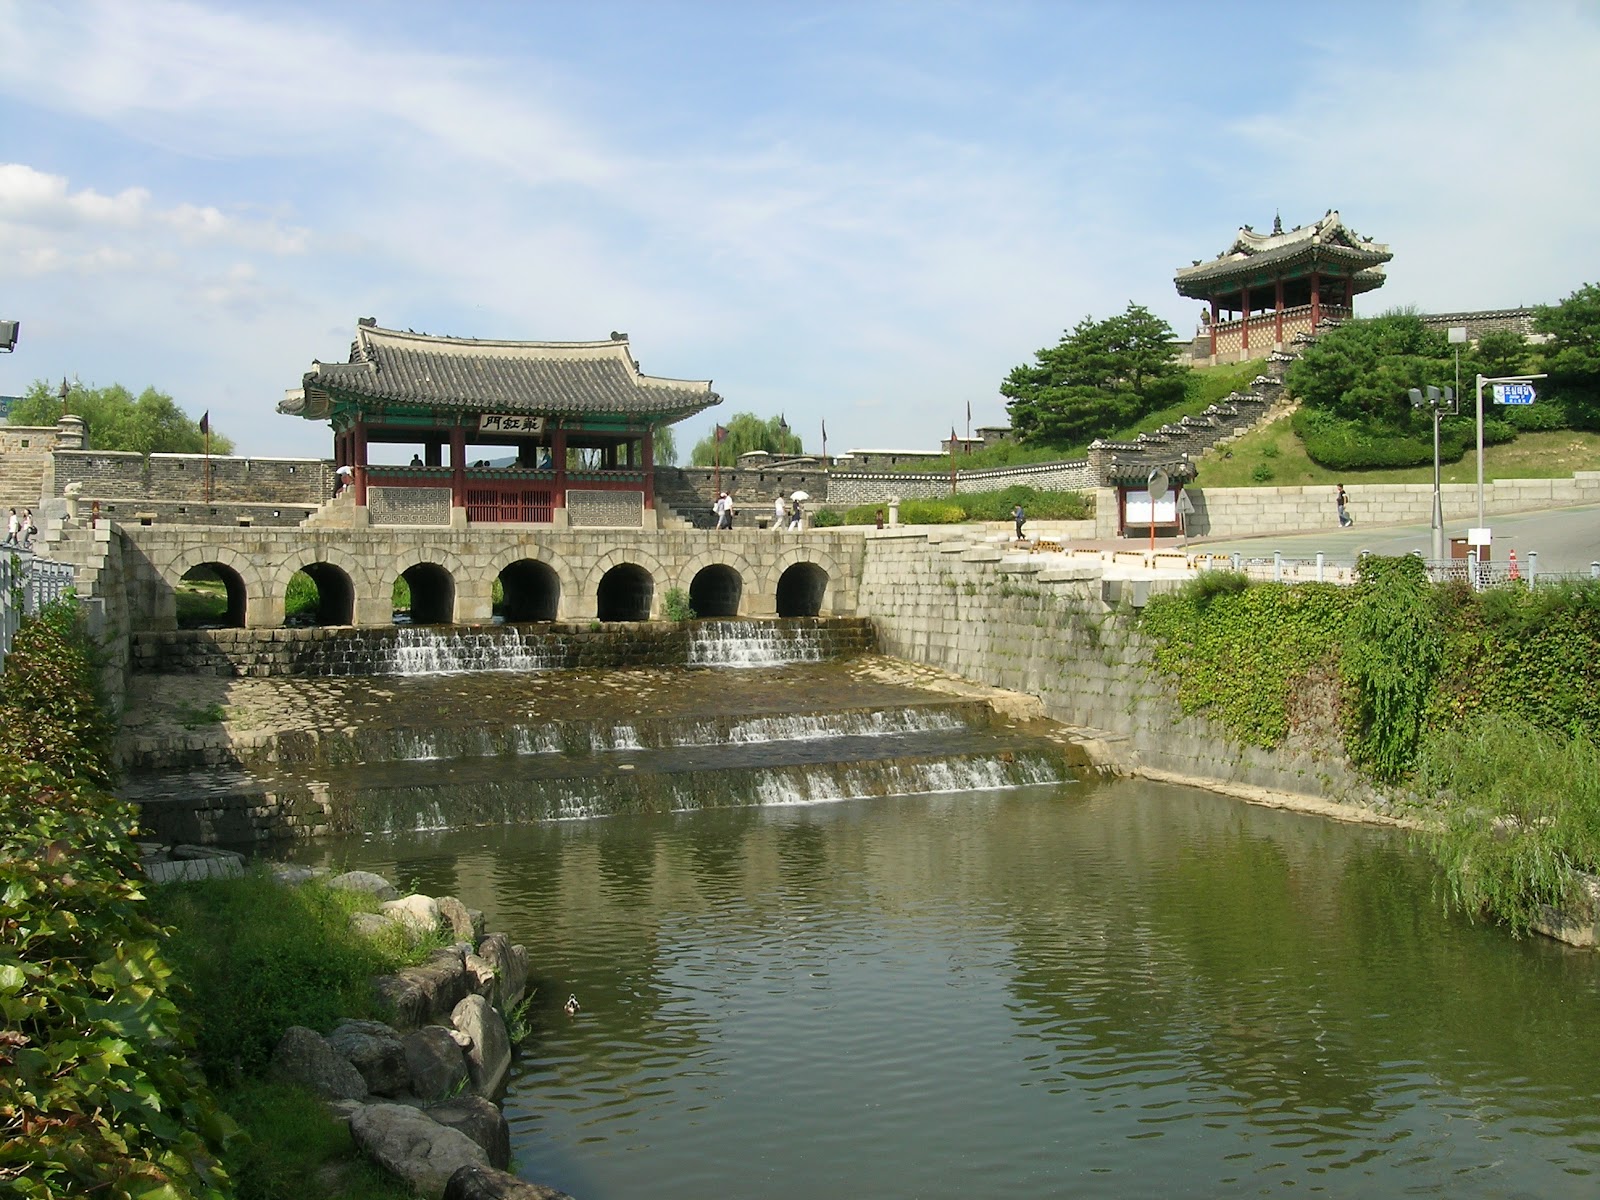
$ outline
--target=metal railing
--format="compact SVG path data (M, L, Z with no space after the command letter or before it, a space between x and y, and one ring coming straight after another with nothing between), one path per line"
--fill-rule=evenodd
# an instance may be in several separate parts
M1529 552L1526 563L1498 562L1479 563L1473 554L1464 559L1427 560L1424 565L1432 582L1466 582L1477 590L1519 583L1529 587L1550 586L1564 582L1600 580L1600 561L1592 562L1586 572L1552 572L1539 570L1537 552ZM1322 553L1310 558L1295 558L1276 553L1271 557L1249 557L1234 553L1230 555L1212 554L1195 554L1190 561L1196 570L1214 569L1241 571L1254 580L1277 582L1324 582L1347 584L1356 582L1356 564L1351 560L1337 561Z
M37 614L42 607L65 596L74 585L75 569L72 564L42 559L35 556L11 553L0 557L0 669L9 652L13 639L25 616Z

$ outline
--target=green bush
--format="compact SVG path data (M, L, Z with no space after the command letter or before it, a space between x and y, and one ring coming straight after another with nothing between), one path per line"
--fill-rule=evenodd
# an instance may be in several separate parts
M834 509L828 508L820 508L813 514L812 523L814 527L821 528L837 527L846 524L844 515Z
M1268 483L1274 478L1275 472L1269 464L1263 462L1255 465L1251 471L1251 480L1260 483Z
M1292 417L1292 426L1313 462L1333 470L1357 470L1432 465L1434 454L1430 419L1415 426L1346 419L1322 410L1300 408ZM1476 421L1459 417L1442 420L1440 432L1440 462L1455 462L1476 445ZM1483 425L1485 445L1507 443L1515 438L1517 429L1502 419L1486 418Z
M909 525L938 524L957 524L973 521L1009 521L1015 504L1022 504L1029 520L1073 520L1090 518L1094 515L1093 498L1078 492L1046 492L1022 485L1015 485L999 491L961 494L937 499L906 499L900 504L900 522ZM842 523L848 525L874 525L880 508L887 514L887 504L875 503L852 507L843 516Z
M1429 839L1432 851L1446 872L1451 903L1471 916L1488 915L1520 931L1540 916L1543 906L1581 906L1574 871L1600 872L1600 748L1589 736L1565 737L1504 714L1482 714L1455 728L1442 728L1428 740L1418 777L1426 790L1443 798L1440 827Z
M297 571L290 577L285 596L285 617L315 613L319 605L319 592L317 586L310 576L303 571Z
M662 597L661 609L663 618L669 621L680 622L694 619L697 615L691 605L688 593L680 587L673 587L666 590Z
M67 603L23 624L5 664L0 719L9 736L0 764L0 1113L8 1134L0 1146L0 1191L22 1197L102 1194L108 1197L218 1198L233 1194L218 1158L237 1142L237 1129L219 1110L187 1055L193 1043L193 1023L175 1006L171 972L139 889L131 835L135 812L96 786L110 775L104 749L109 725L89 688L91 656L73 605ZM44 738L13 728L27 723L48 727Z

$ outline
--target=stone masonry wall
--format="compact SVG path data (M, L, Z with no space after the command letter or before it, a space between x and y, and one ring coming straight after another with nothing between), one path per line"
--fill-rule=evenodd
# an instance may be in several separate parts
M1150 668L1151 647L1140 634L1132 611L1106 604L1114 588L1095 576L1050 581L1049 572L1005 570L998 550L931 545L922 537L908 533L870 537L861 588L861 611L873 619L881 652L946 670L983 683L1036 695L1051 719L1109 734L1116 757L1128 767L1147 767L1194 777L1338 799L1364 798L1370 789L1345 765L1335 745L1297 744L1269 751L1239 744L1203 718L1185 716L1178 708L1173 683Z
M258 458L188 454L157 454L88 450L60 450L55 453L54 495L64 495L67 484L82 483L82 499L158 501L199 505L207 500L207 469L209 463L210 499L214 503L317 507L332 494L331 465L323 460Z

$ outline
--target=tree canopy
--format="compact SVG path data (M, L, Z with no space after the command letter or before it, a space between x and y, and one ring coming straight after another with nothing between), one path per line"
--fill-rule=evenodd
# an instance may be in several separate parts
M1009 399L1008 408L1017 437L1025 443L1065 447L1078 445L1114 431L1183 398L1182 368L1175 360L1172 327L1142 306L1130 302L1125 312L1099 322L1087 315L1054 346L1037 351L1034 363L1014 367L999 389Z
M1600 428L1600 283L1581 286L1558 305L1536 307L1534 323L1537 332L1548 336L1549 341L1542 347L1541 368L1551 376L1548 384L1552 398L1562 401L1573 424L1585 428Z
M142 453L202 453L206 448L206 439L197 422L186 415L171 396L148 387L136 397L119 384L101 388L71 387L65 403L47 381L36 379L13 407L8 420L18 426L53 426L67 410L86 420L89 448L110 451L136 451ZM233 442L212 428L209 451L223 456L232 452Z
M797 455L803 453L801 437L790 430L782 415L764 419L752 413L737 413L719 428L726 431L719 447L714 433L696 444L691 454L691 464L698 466L708 466L719 460L724 466L735 462L739 455L752 451L761 450L776 455Z

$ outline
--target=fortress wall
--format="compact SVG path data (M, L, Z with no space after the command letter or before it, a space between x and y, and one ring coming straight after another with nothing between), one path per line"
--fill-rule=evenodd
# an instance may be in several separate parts
M1131 610L1105 602L1118 588L1087 568L1056 573L1080 577L1052 582L1038 574L999 571L997 552L932 546L919 534L886 533L868 538L859 610L874 621L881 652L936 667L989 685L1035 695L1053 720L1099 732L1120 769L1149 769L1233 785L1247 785L1350 802L1365 802L1372 792L1342 760L1335 731L1270 751L1239 744L1207 720L1180 712L1172 681L1151 669L1152 646L1139 632Z
M1217 488L1190 487L1185 489L1196 509L1188 524L1191 536L1232 537L1281 532L1298 532L1337 528L1333 485L1303 487ZM1484 484L1485 514L1503 514L1600 503L1600 472L1580 472L1566 479L1505 479ZM1348 485L1349 512L1358 525L1429 524L1432 510L1432 484ZM1441 501L1446 521L1474 520L1478 511L1476 484L1448 484L1441 486Z
M206 502L208 465L211 501L219 503L317 507L332 494L331 466L323 460L254 458L192 454L155 454L86 450L62 450L55 452L54 495L64 495L68 484L80 483L83 499L165 502L169 504L202 504Z

